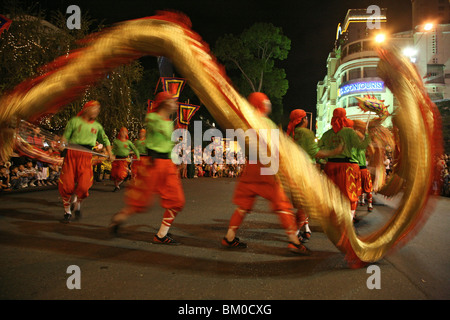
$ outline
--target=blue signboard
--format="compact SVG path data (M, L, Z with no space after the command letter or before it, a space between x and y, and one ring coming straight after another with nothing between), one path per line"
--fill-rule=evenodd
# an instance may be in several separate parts
M353 93L362 92L381 92L385 90L384 82L382 81L370 81L368 82L359 82L348 84L345 85L339 88L339 96L341 96Z

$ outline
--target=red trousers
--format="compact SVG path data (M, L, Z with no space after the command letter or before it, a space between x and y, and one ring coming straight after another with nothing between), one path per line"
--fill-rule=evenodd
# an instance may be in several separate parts
M260 176L260 170L255 168L260 165L248 165L246 169L250 166L250 169L243 173L243 175L236 188L233 198L233 203L237 205L238 207L231 217L229 228L238 229L241 224L242 223L246 213L251 211L257 196L260 196L270 201L271 209L278 214L282 225L285 229L287 233L295 233L297 230L297 226L295 216L293 213L293 208L291 203L287 197L281 185L275 176ZM253 169L251 166L256 166Z
M127 159L117 159L112 163L111 172L111 180L118 182L122 181L127 177L128 173L128 163Z
M90 153L72 150L68 150L64 160L58 184L59 193L62 197L64 205L70 204L70 198L72 194L76 194L79 201L89 196L88 192L93 183L92 154Z
M372 180L371 175L368 169L367 168L365 169L360 169L361 185L362 193L368 193L372 192Z
M351 209L356 210L358 198L358 184L359 168L358 164L354 163L348 163L328 162L325 166L324 170L326 174L338 187L341 191L349 200L351 204Z
M166 209L172 212L178 212L183 209L185 202L185 198L177 168L171 159L152 159L149 157L141 158L141 164L138 166L135 179L129 184L125 193L125 202L128 207L132 209L131 211L127 210L127 214L132 214L145 211L152 203L153 198L155 194L159 194L161 201L161 206Z
M144 158L149 158L146 156L141 156L139 161L137 159L133 157L133 159L131 163L131 174L133 179L137 176L137 172L138 172L140 166L142 166L144 162L143 161Z

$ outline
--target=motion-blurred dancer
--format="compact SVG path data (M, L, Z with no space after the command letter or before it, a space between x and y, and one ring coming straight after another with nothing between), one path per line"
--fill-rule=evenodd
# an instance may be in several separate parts
M141 161L142 157L146 157L147 156L146 137L146 130L142 128L139 132L139 137L136 141L135 139L134 145L139 152L140 158L139 160L133 158L133 160L131 164L132 178L135 178L138 168L141 163Z
M176 111L178 106L173 96L166 92L161 92L157 94L154 103L154 112L148 113L146 117L146 128L147 132L146 145L148 152L148 157L142 158L142 162L137 171L136 178L132 180L125 193L125 207L112 217L110 228L112 232L117 233L120 226L132 215L143 212L151 205L152 199L155 194L159 194L161 199L161 206L165 209L161 225L159 231L153 236L153 243L172 245L176 245L180 243L171 237L168 232L176 216L182 209L185 203L185 199L179 175L176 166L172 161L170 157L173 146L171 136L174 128L170 115Z
M345 109L341 108L335 108L331 122L332 128L324 133L318 144L321 150L330 150L334 149L340 144L344 144L343 151L339 154L332 157L328 158L324 170L327 175L339 188L344 195L349 199L351 206L351 214L354 219L358 200L357 179L359 172L359 166L357 162L353 157L352 148L362 149L367 148L370 142L370 138L367 132L365 135L365 139L361 140L354 130L348 127L348 121Z
M306 112L301 109L295 109L290 114L290 121L287 130L287 135L292 137L297 144L309 155L311 162L315 164L317 159L331 157L342 152L343 148L342 144L331 150L320 150L316 141L314 133L308 127L309 121ZM309 218L305 212L299 207L297 210L297 220L300 240L304 242L310 239L312 233L309 227ZM305 231L301 231L303 227Z
M363 207L365 204L365 200L367 200L368 208L369 212L373 211L372 196L373 187L372 184L372 178L370 172L367 168L367 161L366 154L367 148L360 149L354 149L355 157L357 161L359 166L360 172L359 176L360 182L359 184L361 188L359 198L359 204ZM359 130L355 128L356 133L363 139L364 133Z
M251 212L253 206L257 196L260 196L270 201L272 210L279 215L281 223L287 234L289 242L288 246L289 250L297 254L306 255L311 253L305 246L301 244L297 235L297 227L296 220L292 205L286 195L281 184L275 175L261 175L261 168L263 167L260 163L254 164L249 163L244 170L237 186L233 197L233 201L237 206L230 220L229 227L226 235L222 240L222 245L228 248L246 248L247 244L242 242L236 237L236 233L243 221L246 215ZM257 110L261 117L266 117L271 111L271 103L268 97L264 93L256 92L249 95L248 100ZM266 118L268 122L271 121Z
M58 183L58 188L62 198L64 207L64 222L69 222L72 216L72 210L74 210L77 219L81 217L81 201L90 195L88 192L93 182L92 153L68 149L67 148L60 176ZM67 142L80 145L92 150L98 141L103 144L110 159L113 159L110 142L101 124L95 120L100 112L100 103L97 101L90 101L85 104L80 112L68 122L62 138L62 144Z
M128 175L128 159L132 150L136 156L137 160L141 159L140 158L140 154L138 150L132 142L128 138L128 130L124 127L122 127L119 132L117 139L113 140L112 152L115 156L115 159L112 164L111 175L111 180L113 180L115 185L114 192L120 190L120 186L125 179Z

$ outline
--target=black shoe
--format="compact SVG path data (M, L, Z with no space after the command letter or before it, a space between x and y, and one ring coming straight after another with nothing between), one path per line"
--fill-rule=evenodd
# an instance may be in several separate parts
M69 223L71 218L71 214L67 213L65 213L62 221L61 222L65 223Z
M80 220L82 216L81 213L81 211L79 210L75 210L75 220Z
M170 234L168 234L162 238L158 237L158 235L155 235L152 242L155 244L173 245L177 245L181 244L181 243L175 240L168 235Z
M240 242L239 238L235 237L232 241L228 241L225 236L222 240L222 245L228 248L247 248L247 244L242 242Z
M120 187L119 186L115 186L114 190L112 191L115 192L116 192L120 190Z
M120 223L112 222L108 228L110 233L111 234L115 236L117 236L118 235L121 224Z
M303 237L303 233L301 232L300 231L297 235L298 238L301 243L308 242L308 239L307 239Z

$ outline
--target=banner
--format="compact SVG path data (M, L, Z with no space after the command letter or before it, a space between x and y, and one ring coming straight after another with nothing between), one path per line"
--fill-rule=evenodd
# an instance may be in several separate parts
M190 104L182 103L177 103L179 104L178 113L178 127L185 128L188 126L195 113L197 112L200 107L200 106Z
M0 36L4 30L8 30L12 22L13 21L7 18L2 15L0 15Z

